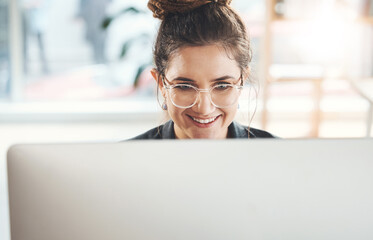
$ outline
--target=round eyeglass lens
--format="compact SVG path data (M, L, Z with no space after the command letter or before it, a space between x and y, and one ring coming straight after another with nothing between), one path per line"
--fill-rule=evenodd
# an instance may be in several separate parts
M198 96L198 91L192 87L185 85L178 85L176 86L171 88L170 91L171 99L176 106L184 107L188 107L194 104Z
M211 95L211 99L214 104L219 107L229 107L236 103L239 97L239 89L231 85L224 85L220 86L218 85L213 88L210 93Z

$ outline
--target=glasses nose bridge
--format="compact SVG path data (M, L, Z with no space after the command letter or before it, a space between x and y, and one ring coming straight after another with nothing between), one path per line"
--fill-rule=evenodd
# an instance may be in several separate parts
M210 89L199 89L198 87L198 92L201 93L202 92L209 93L210 91Z
M197 102L202 100L202 96L201 93L207 93L207 99L208 97L209 102L215 106L213 102L212 103L212 98L210 89L202 89L196 88L198 92L198 95L197 96L194 104L197 104Z
M201 89L197 88L198 94L196 101L199 97L200 100L201 96L201 93L207 93L210 100L211 102L211 94L210 89Z

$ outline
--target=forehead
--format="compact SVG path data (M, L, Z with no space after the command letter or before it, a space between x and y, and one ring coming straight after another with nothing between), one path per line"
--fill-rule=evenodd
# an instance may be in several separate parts
M210 45L206 46L202 46L184 47L175 52L170 60L169 65L166 71L166 75L170 78L181 77L199 78L201 77L205 78L212 77L210 78L218 77L229 74L235 76L240 74L240 69L237 63L233 57L228 54L226 50L222 47L217 45Z

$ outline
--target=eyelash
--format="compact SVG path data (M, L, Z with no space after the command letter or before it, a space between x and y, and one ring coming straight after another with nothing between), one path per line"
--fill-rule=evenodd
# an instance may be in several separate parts
M197 88L199 87L194 84L192 84L188 82L181 82L176 84L179 84L191 86L197 87ZM218 82L213 85L215 86L219 85L223 85L232 84L228 82Z

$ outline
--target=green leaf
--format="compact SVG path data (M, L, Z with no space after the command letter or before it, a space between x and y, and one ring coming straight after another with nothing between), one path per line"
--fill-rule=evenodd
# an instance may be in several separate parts
M129 44L128 43L124 43L126 44L123 44L120 55L120 58L126 57L124 56L126 55L129 48Z
M130 12L138 14L139 13L144 13L144 11L142 11L134 7L129 7L124 9L117 15L117 16L128 13L132 13Z
M107 28L111 23L113 19L113 17L107 17L102 21L101 26L102 29L107 29Z
M120 58L126 57L124 56L126 55L134 40L132 37L131 39L127 41L123 44L120 56Z
M102 21L101 26L102 29L107 29L108 27L112 22L114 20L122 15L124 15L128 13L133 13L137 14L141 13L145 13L145 12L134 7L129 7L124 9L114 16L108 16Z

